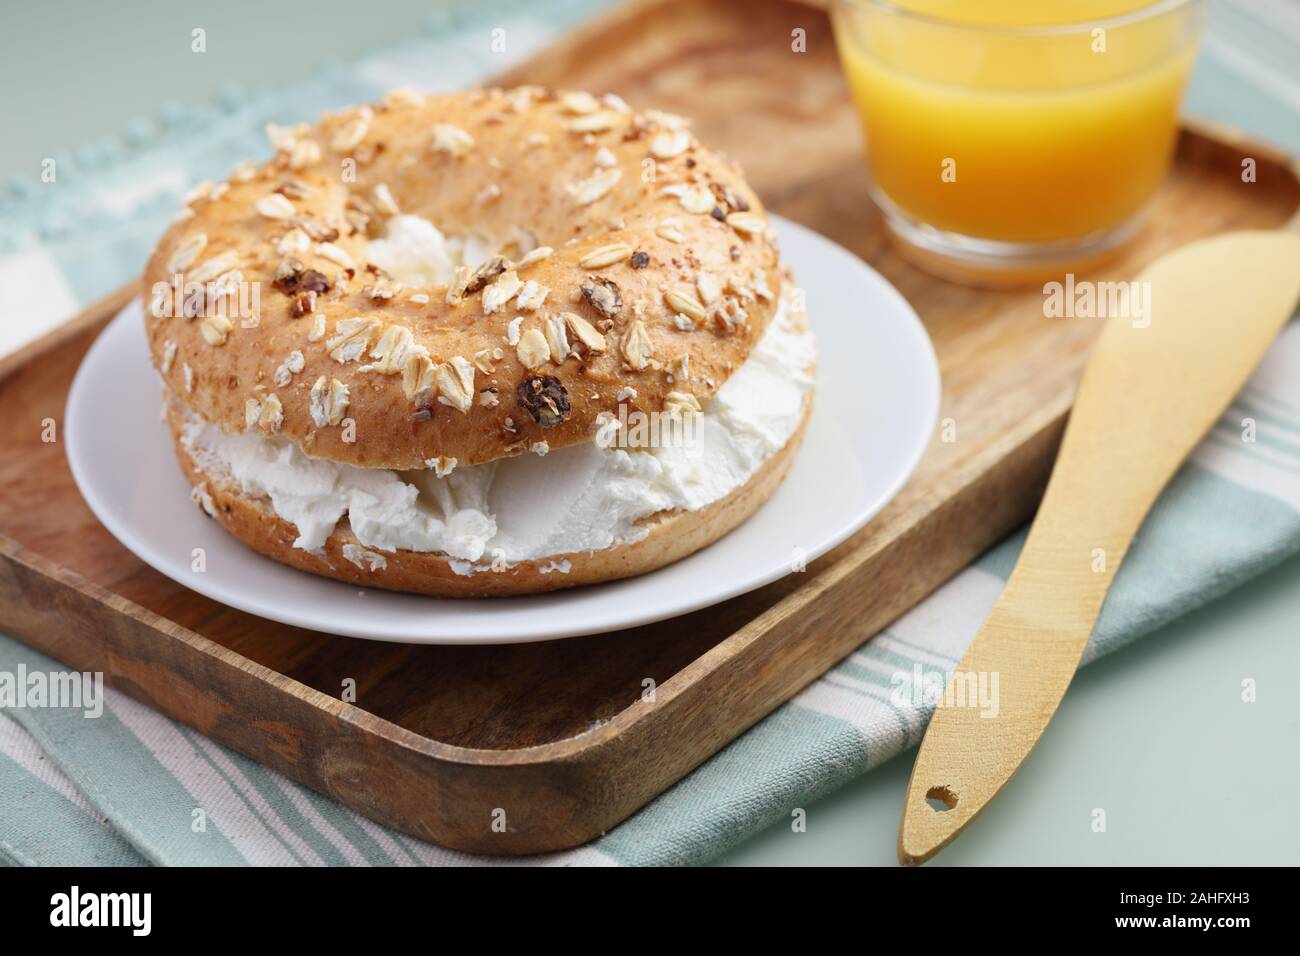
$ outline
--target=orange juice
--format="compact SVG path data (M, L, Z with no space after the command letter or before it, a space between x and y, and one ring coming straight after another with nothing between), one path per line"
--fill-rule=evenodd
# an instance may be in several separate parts
M836 40L865 132L872 185L885 211L931 230L968 239L1027 245L1056 244L1098 236L1133 221L1166 173L1175 141L1179 103L1194 56L1201 0L932 0L839 0L835 8Z

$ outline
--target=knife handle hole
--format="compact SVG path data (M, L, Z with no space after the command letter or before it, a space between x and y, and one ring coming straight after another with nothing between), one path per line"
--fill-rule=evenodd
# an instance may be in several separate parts
M930 787L924 795L928 804L935 812L946 812L955 808L958 801L957 795L946 785Z

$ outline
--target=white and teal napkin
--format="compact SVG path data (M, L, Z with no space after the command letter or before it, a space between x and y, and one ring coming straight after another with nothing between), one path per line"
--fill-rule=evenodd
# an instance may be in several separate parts
M21 864L233 864L434 865L501 862L454 853L388 830L110 689L103 714L90 720L79 710L35 708L0 710L0 861ZM310 118L324 109L370 99L389 87L444 89L462 87L504 67L503 59L475 56L489 25L467 2L459 13L439 16L423 35L348 65L332 65L298 86L252 94L229 90L213 107L170 108L153 121L135 123L121 139L94 143L60 159L60 169L82 173L54 195L34 180L10 183L0 196L0 351L13 349L139 273L149 250L187 189L200 179L221 177L239 161L263 149L262 124ZM534 860L554 864L670 864L703 862L919 741L930 712L894 701L895 674L952 670L999 592L1024 539L1018 534L992 551L628 821L585 848ZM1292 323L1249 385L1157 504L1118 576L1084 662L1117 649L1300 551L1300 324ZM1189 95L1188 109L1300 151L1300 6L1287 0L1213 0L1203 52ZM496 4L492 26L507 23L514 57L524 57L601 4L597 0ZM0 674L61 669L58 663L0 634Z

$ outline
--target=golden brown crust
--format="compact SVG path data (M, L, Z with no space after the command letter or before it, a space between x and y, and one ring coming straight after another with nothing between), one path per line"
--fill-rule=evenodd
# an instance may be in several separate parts
M672 117L628 111L620 102L527 89L478 91L434 97L391 95L378 104L325 117L318 126L276 132L281 147L270 164L244 170L192 203L161 240L144 273L144 296L150 303L177 272L192 281L256 284L260 301L256 323L157 316L145 309L151 352L171 391L199 415L231 432L255 427L287 437L311 455L365 467L416 469L441 456L472 465L516 453L544 440L552 448L589 440L600 412L616 412L624 387L636 389L635 407L658 412L672 392L710 396L747 357L774 313L780 280L777 252L760 205L735 166L700 145ZM513 270L550 291L540 308L519 309L517 299L486 315L483 289L450 304L446 285L390 292L393 283L367 269L367 236L393 207L423 216L451 235L475 233L518 245L505 253L516 260L531 242L554 249L548 257ZM583 350L571 325L564 335L575 351L557 364L554 329L540 366L530 369L546 320L570 312L603 332L605 351ZM569 406L567 413L547 403L557 395L552 385L520 402L519 385L537 376L553 376ZM328 406L319 388L314 419L312 389L322 379L326 392L335 380L348 391L346 408ZM352 359L339 324L356 318L366 354ZM306 251L279 251L278 242L297 225L311 240ZM510 321L518 315L531 353L506 342ZM580 265L610 245L610 264ZM691 331L675 317L703 307ZM613 310L607 282L616 284L621 306ZM324 336L313 341L310 332L323 317ZM686 293L687 299L666 299L669 290ZM689 356L689 380L679 363ZM209 313L218 297L203 299Z
M721 538L750 516L781 483L794 460L812 411L812 394L807 395L802 421L783 447L764 462L746 484L700 510L664 512L644 520L645 538L594 552L578 552L519 562L502 571L483 570L471 575L456 574L452 560L440 553L407 551L383 552L363 548L349 559L344 550L360 548L344 518L319 551L309 552L292 546L299 533L293 525L276 515L267 500L245 494L231 479L202 471L181 441L181 420L174 407L171 418L176 453L183 472L200 494L201 506L229 533L256 552L301 570L358 585L444 597L498 597L536 593L619 579L650 572L685 557ZM568 573L556 569L557 562L568 562ZM383 559L372 564L368 554Z

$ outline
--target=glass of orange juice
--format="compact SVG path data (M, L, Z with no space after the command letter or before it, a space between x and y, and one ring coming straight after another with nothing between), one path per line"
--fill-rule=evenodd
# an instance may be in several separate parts
M1137 233L1144 209L1168 170L1176 139L1180 101L1195 55L1205 0L832 0L836 42L864 128L873 195L902 251L939 274L998 285L1029 281L1104 258Z

